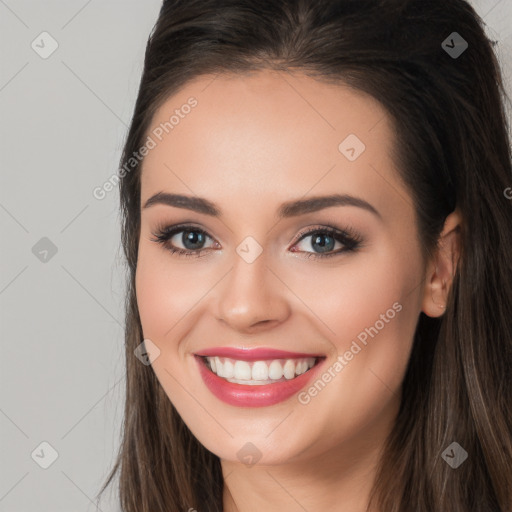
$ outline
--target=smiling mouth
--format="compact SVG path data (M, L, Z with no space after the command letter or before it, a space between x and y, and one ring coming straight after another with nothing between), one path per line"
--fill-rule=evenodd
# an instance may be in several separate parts
M199 356L209 371L231 383L252 386L265 385L283 382L290 381L307 372L321 361L324 357L311 357L280 359L270 359L254 361L239 360L227 357L209 356Z

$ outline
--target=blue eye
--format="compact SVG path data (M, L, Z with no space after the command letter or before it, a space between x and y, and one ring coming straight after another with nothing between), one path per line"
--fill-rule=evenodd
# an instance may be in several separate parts
M181 256L194 256L199 257L207 250L203 248L206 239L211 238L204 230L190 225L181 225L177 226L172 226L160 229L157 233L153 233L154 237L153 241L161 244L173 254ZM176 241L171 240L176 237L185 248L180 248L175 246ZM182 236L177 237L179 234Z
M350 228L345 230L340 230L330 227L321 227L301 233L299 243L308 238L312 238L308 244L304 243L304 247L298 252L306 252L308 258L324 258L338 255L342 253L351 252L355 251L362 244L362 239L355 231ZM334 250L337 242L342 247L334 252ZM319 252L307 252L308 248Z
M317 227L299 234L299 241L292 246L291 252L304 252L307 258L324 258L356 251L362 242L362 238L352 229L341 230L330 227ZM192 225L178 225L161 228L154 234L152 241L162 244L172 255L200 257L205 253L209 253L211 248L203 247L208 239L213 240L205 231ZM311 241L299 250L293 249L310 236ZM339 249L334 251L336 244L342 245ZM176 247L177 243L183 247ZM313 252L306 250L311 248Z

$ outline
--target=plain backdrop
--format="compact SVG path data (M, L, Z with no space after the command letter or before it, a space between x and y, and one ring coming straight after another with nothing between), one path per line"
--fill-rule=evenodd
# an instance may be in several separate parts
M0 289L1 378L0 385L0 512L83 512L96 510L93 499L110 467L119 444L123 409L124 377L123 334L124 266L121 252L117 188L98 201L92 191L115 173L136 97L147 39L162 3L157 0L0 0L0 166L1 172L0 195L1 262ZM512 0L480 0L471 3L485 20L490 38L499 41L497 50L512 98ZM119 511L115 494L101 503L102 512Z

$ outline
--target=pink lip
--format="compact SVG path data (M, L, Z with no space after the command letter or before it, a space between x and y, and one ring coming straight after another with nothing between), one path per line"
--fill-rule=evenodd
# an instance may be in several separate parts
M304 387L317 376L326 359L321 360L314 366L306 372L295 378L288 381L265 385L258 385L254 386L231 383L217 375L208 369L202 357L196 354L194 359L198 362L199 371L204 382L208 388L217 398L230 405L241 407L258 407L269 406L284 401L300 391ZM273 351L271 358L274 358L277 351ZM224 357L231 357L226 354ZM215 355L221 355L216 352ZM260 352L267 354L269 352ZM288 351L284 354L290 354Z
M213 347L215 348L206 349L195 354L199 356L208 356L212 357L216 356L221 357L226 357L239 360L250 361L255 361L269 359L290 359L314 357L325 357L321 354L313 354L299 353L277 350L270 348L244 348L222 347Z

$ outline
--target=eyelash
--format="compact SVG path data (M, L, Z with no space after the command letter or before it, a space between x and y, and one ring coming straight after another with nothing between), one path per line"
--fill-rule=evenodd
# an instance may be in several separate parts
M297 242L293 243L296 245L308 236L322 234L326 234L345 246L342 249L324 254L311 252L305 252L306 258L321 259L340 255L346 253L354 252L360 247L363 242L362 238L353 228L349 227L342 230L328 226L324 226L305 230L299 233ZM181 232L190 232L199 233L211 239L213 239L207 232L200 228L189 224L182 224L182 225L158 227L156 233L152 233L154 237L149 240L160 244L172 254L185 257L202 257L204 252L208 252L210 248L195 250L186 250L174 247L169 244L169 240L175 235Z

